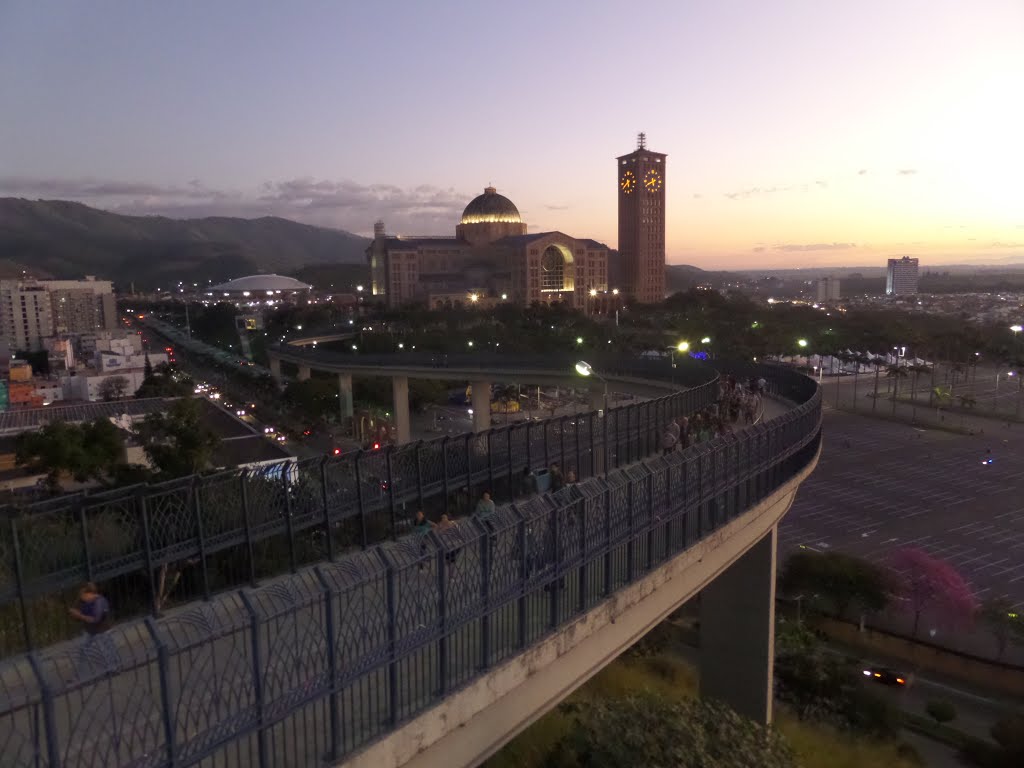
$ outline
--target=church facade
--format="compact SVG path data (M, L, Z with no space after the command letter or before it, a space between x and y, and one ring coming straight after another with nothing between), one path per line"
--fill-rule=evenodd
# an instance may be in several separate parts
M467 205L453 237L410 237L387 235L383 222L377 222L367 256L371 269L371 292L392 307L412 303L426 304L433 308L449 305L506 301L522 304L563 302L583 310L595 295L608 291L608 246L591 239L578 239L557 231L529 234L514 203L489 186Z

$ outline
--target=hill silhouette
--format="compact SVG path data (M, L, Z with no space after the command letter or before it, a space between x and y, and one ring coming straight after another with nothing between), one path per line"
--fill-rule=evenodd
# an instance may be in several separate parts
M275 272L287 274L310 265L364 264L364 251L370 240L348 232L308 225L276 217L253 219L218 217L179 220L160 216L129 216L112 213L71 201L0 198L0 277L20 276L23 270L34 277L64 279L92 274L126 287L133 282L140 289L173 284L182 279L191 282L219 281L259 272Z

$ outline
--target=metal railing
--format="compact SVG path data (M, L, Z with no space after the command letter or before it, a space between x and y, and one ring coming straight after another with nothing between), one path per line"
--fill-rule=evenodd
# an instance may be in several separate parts
M275 576L398 536L417 508L434 514L463 512L486 489L499 499L518 497L524 472L559 464L582 479L648 455L657 447L665 421L706 407L718 397L717 371L698 364L674 372L692 388L656 399L610 410L606 421L595 412L499 427L487 431L335 457L285 461L256 469L190 477L154 485L139 485L102 493L72 495L0 511L0 657L72 637L79 629L67 613L79 587L85 580L100 583L119 620L148 614L158 616L168 607ZM534 369L551 369L558 361L531 358ZM647 374L651 365L637 360L637 375Z
M758 369L775 390L800 404L779 418L666 456L641 461L549 494L500 507L486 519L473 518L448 531L406 536L282 578L259 588L232 592L159 619L128 622L94 638L26 654L0 664L0 766L66 766L308 766L333 763L427 709L490 668L514 656L729 522L806 468L819 447L821 418L820 394L813 381L787 371Z

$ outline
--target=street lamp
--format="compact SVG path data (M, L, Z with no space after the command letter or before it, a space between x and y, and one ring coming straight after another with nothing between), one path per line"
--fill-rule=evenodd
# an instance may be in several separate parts
M582 337L577 337L576 339L576 343L579 345L583 344L583 340L584 341Z
M1015 335L1019 333L1024 330L1024 326L1018 324L1010 326L1010 329Z
M680 341L676 347L677 351L682 352L687 352L690 346L687 341Z
M711 338L707 336L706 336L701 339L701 343L704 344L710 344L711 342Z
M800 338L802 339L798 339L797 343L800 348L805 348L809 345L806 339Z
M603 422L604 464L604 473L607 478L609 464L608 417L608 385L607 380L596 371L588 362L580 360L575 363L575 370L580 376L588 377L592 375L598 378L603 383L604 387L603 400L604 398L604 408L602 416Z

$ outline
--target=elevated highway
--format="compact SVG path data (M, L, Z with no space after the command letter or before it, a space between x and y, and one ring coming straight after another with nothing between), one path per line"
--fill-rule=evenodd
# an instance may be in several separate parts
M13 658L0 664L0 748L12 765L221 766L475 766L610 661L677 606L702 590L701 691L760 721L770 721L776 527L804 478L814 469L820 447L821 399L815 382L790 371L739 364L730 368L740 376L764 375L772 392L789 400L793 407L764 423L662 457L655 439L661 426L693 389L659 399L663 405L632 409L639 427L610 464L596 460L612 445L593 427L575 445L582 481L555 493L526 496L447 531L393 536L393 540L355 552L331 554L326 562L150 620L122 623L92 644L71 643ZM283 519L251 522L289 529L305 526L306 502L287 489ZM504 439L477 444L487 465ZM161 563L164 551L147 544L149 562ZM635 372L659 386L657 371Z

